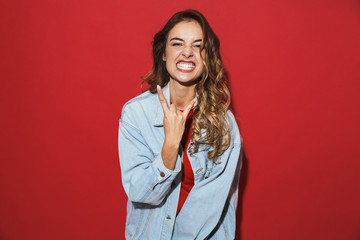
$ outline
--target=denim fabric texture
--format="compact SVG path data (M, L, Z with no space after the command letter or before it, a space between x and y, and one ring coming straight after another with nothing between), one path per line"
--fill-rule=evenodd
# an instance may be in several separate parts
M126 102L123 108L119 124L118 146L123 187L128 197L125 238L129 240L170 240L219 239L223 240L234 239L236 226L235 218L238 194L238 183L241 166L242 139L233 114L228 110L227 115L231 133L231 142L230 146L216 163L208 159L207 155L210 147L206 146L201 148L194 155L187 152L194 174L195 183L182 208L176 217L176 213L181 183L182 159L183 150L180 144L180 147L174 170L169 170L164 166L161 155L161 151L164 140L163 119L164 115L157 94L153 94L148 91ZM166 99L170 104L170 97L169 84L162 88Z

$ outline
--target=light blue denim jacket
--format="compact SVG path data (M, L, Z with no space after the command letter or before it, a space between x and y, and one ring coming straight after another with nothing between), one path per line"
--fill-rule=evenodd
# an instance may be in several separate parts
M201 239L219 239L223 240L234 239L236 226L235 219L238 191L238 182L241 166L242 140L233 114L228 110L227 117L231 133L231 145L222 155L219 163L215 163L207 158L209 147L200 148L196 154L188 155L193 170L195 183L180 212L176 215L181 183L182 155L183 151L180 147L174 170L170 170L165 167L160 153L164 142L163 113L157 94L146 92L125 103L120 119L118 143L123 186L128 197L125 239L157 240L182 239L186 240ZM162 89L166 99L170 103L169 84Z

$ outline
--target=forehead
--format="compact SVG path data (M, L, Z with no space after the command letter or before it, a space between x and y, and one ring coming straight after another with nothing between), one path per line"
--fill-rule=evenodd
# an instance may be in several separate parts
M202 39L203 35L203 32L201 27L199 23L195 21L183 21L177 24L170 30L168 38L169 40L174 37L176 37L181 38L185 40L190 39L188 40L195 39Z

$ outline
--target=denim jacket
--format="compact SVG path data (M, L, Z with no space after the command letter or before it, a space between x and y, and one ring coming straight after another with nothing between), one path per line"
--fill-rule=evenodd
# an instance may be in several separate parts
M126 239L157 240L169 240L218 239L225 240L235 238L235 217L238 193L238 182L241 166L242 140L233 114L228 110L227 117L231 134L231 144L216 163L208 159L207 155L210 147L199 148L198 152L191 154L187 151L194 174L194 185L181 210L176 217L177 207L181 184L182 158L183 150L180 146L174 170L170 170L165 167L161 155L161 151L164 141L163 119L164 115L157 94L153 94L147 91L126 103L123 108L119 124L118 144L123 187L128 197L127 208L126 229L125 233ZM170 101L169 84L162 89L168 104Z

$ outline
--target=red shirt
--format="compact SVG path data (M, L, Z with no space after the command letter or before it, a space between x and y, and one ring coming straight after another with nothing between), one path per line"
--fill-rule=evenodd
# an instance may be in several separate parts
M194 176L192 168L186 151L189 145L192 133L193 119L193 110L191 110L188 115L186 121L185 128L181 143L184 151L183 153L182 174L181 186L180 193L177 210L177 214L179 213L184 203L194 184Z

